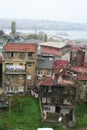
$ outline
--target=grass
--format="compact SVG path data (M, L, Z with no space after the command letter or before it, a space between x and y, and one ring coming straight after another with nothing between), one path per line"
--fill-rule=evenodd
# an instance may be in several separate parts
M76 112L76 118L77 122L76 126L77 130L79 130L83 128L87 128L87 103L83 103L83 104L77 106L76 109L75 114Z
M63 130L63 128L61 128L58 124L54 123L47 123L45 124L41 122L41 118L40 113L39 103L38 99L36 99L32 97L23 97L15 96L14 98L13 96L10 104L10 111L9 109L3 112L1 110L0 115L0 130L18 130L18 128L22 129L23 130L37 130L37 128L45 128L49 127L54 129L55 130ZM76 128L73 129L76 130L82 130L82 128L87 128L87 103L83 103L85 104L78 105L76 108L76 117L77 121Z
M17 128L19 128L23 130L37 130L37 128L42 128L49 127L54 129L55 130L62 130L62 128L57 125L59 124L56 124L52 123L54 124L47 123L49 124L44 124L41 122L41 118L40 113L39 103L38 99L36 99L32 97L21 97L15 96L17 97L12 97L11 104L10 102L11 106L10 111L8 109L7 111L2 113L1 111L2 114L0 114L0 130L17 130Z

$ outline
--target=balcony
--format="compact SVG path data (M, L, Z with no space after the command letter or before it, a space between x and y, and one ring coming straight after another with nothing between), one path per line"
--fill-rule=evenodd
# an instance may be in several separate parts
M26 74L25 67L26 66L7 66L6 69L5 74Z

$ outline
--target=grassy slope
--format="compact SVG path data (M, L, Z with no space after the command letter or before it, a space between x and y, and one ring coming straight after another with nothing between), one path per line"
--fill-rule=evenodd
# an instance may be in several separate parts
M14 130L12 129L17 130L15 129L20 128L24 130L37 130L37 128L42 127L50 127L55 129L53 130L62 130L62 128L61 128L56 124L45 124L41 123L40 112L38 99L36 99L32 97L23 97L19 98L17 96L16 99L11 101L12 107L11 105L11 110L9 111L10 110L6 110L8 111L1 114L0 115L0 130Z
M76 108L76 114L77 124L76 128L77 126L77 130L81 130L80 129L82 130L82 128L87 128L87 103L83 103L85 104L78 105Z
M14 99L11 102L11 108L10 112L8 109L6 112L1 112L0 115L0 130L17 130L17 128L21 128L23 130L37 130L37 128L42 127L42 128L45 127L50 127L54 129L55 130L61 130L63 129L59 127L58 124L51 123L47 124L44 124L41 122L40 111L38 99L36 99L32 97L12 97ZM73 129L76 130L82 130L82 128L87 128L87 104L84 104L77 106L76 113L77 120L77 124L76 128Z

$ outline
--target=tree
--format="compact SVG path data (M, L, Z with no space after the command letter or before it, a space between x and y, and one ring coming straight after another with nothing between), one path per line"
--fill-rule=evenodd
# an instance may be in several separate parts
M47 34L45 34L44 39L44 41L47 41L48 39Z
M4 31L2 30L0 30L0 36L3 36L4 35Z
M17 22L13 21L11 23L11 33L14 34L16 33L16 23Z

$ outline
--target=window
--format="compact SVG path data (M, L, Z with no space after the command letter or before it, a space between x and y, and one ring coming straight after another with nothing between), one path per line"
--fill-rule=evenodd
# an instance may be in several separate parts
M7 75L6 78L7 83L9 81L13 81L13 76L11 75Z
M52 73L52 71L50 70L48 70L46 75L47 77L51 77Z
M86 81L85 80L84 85L86 85Z
M8 58L13 57L13 52L7 52L6 55L6 57L10 57Z
M28 52L28 57L32 57L32 54L34 53Z
M18 88L18 92L24 92L24 86L22 85L21 84Z
M13 65L13 63L7 63L6 66L7 69L11 69L11 68Z
M8 86L7 88L7 92L13 92L14 91L14 87L12 86Z
M37 76L42 76L42 70L37 70Z
M32 75L28 75L27 78L29 80L33 79L32 78Z
M56 100L55 98L55 103L59 103L59 98L57 98Z
M28 63L27 66L30 67L33 65L30 63Z
M19 79L23 79L23 75L19 75Z
M46 98L44 97L42 97L42 103L46 103Z
M19 63L19 66L23 66L23 63Z
M24 52L19 52L19 57L23 57L24 56Z
M50 107L46 106L44 106L44 110L50 111Z
M49 96L47 99L47 103L51 103L51 98Z

